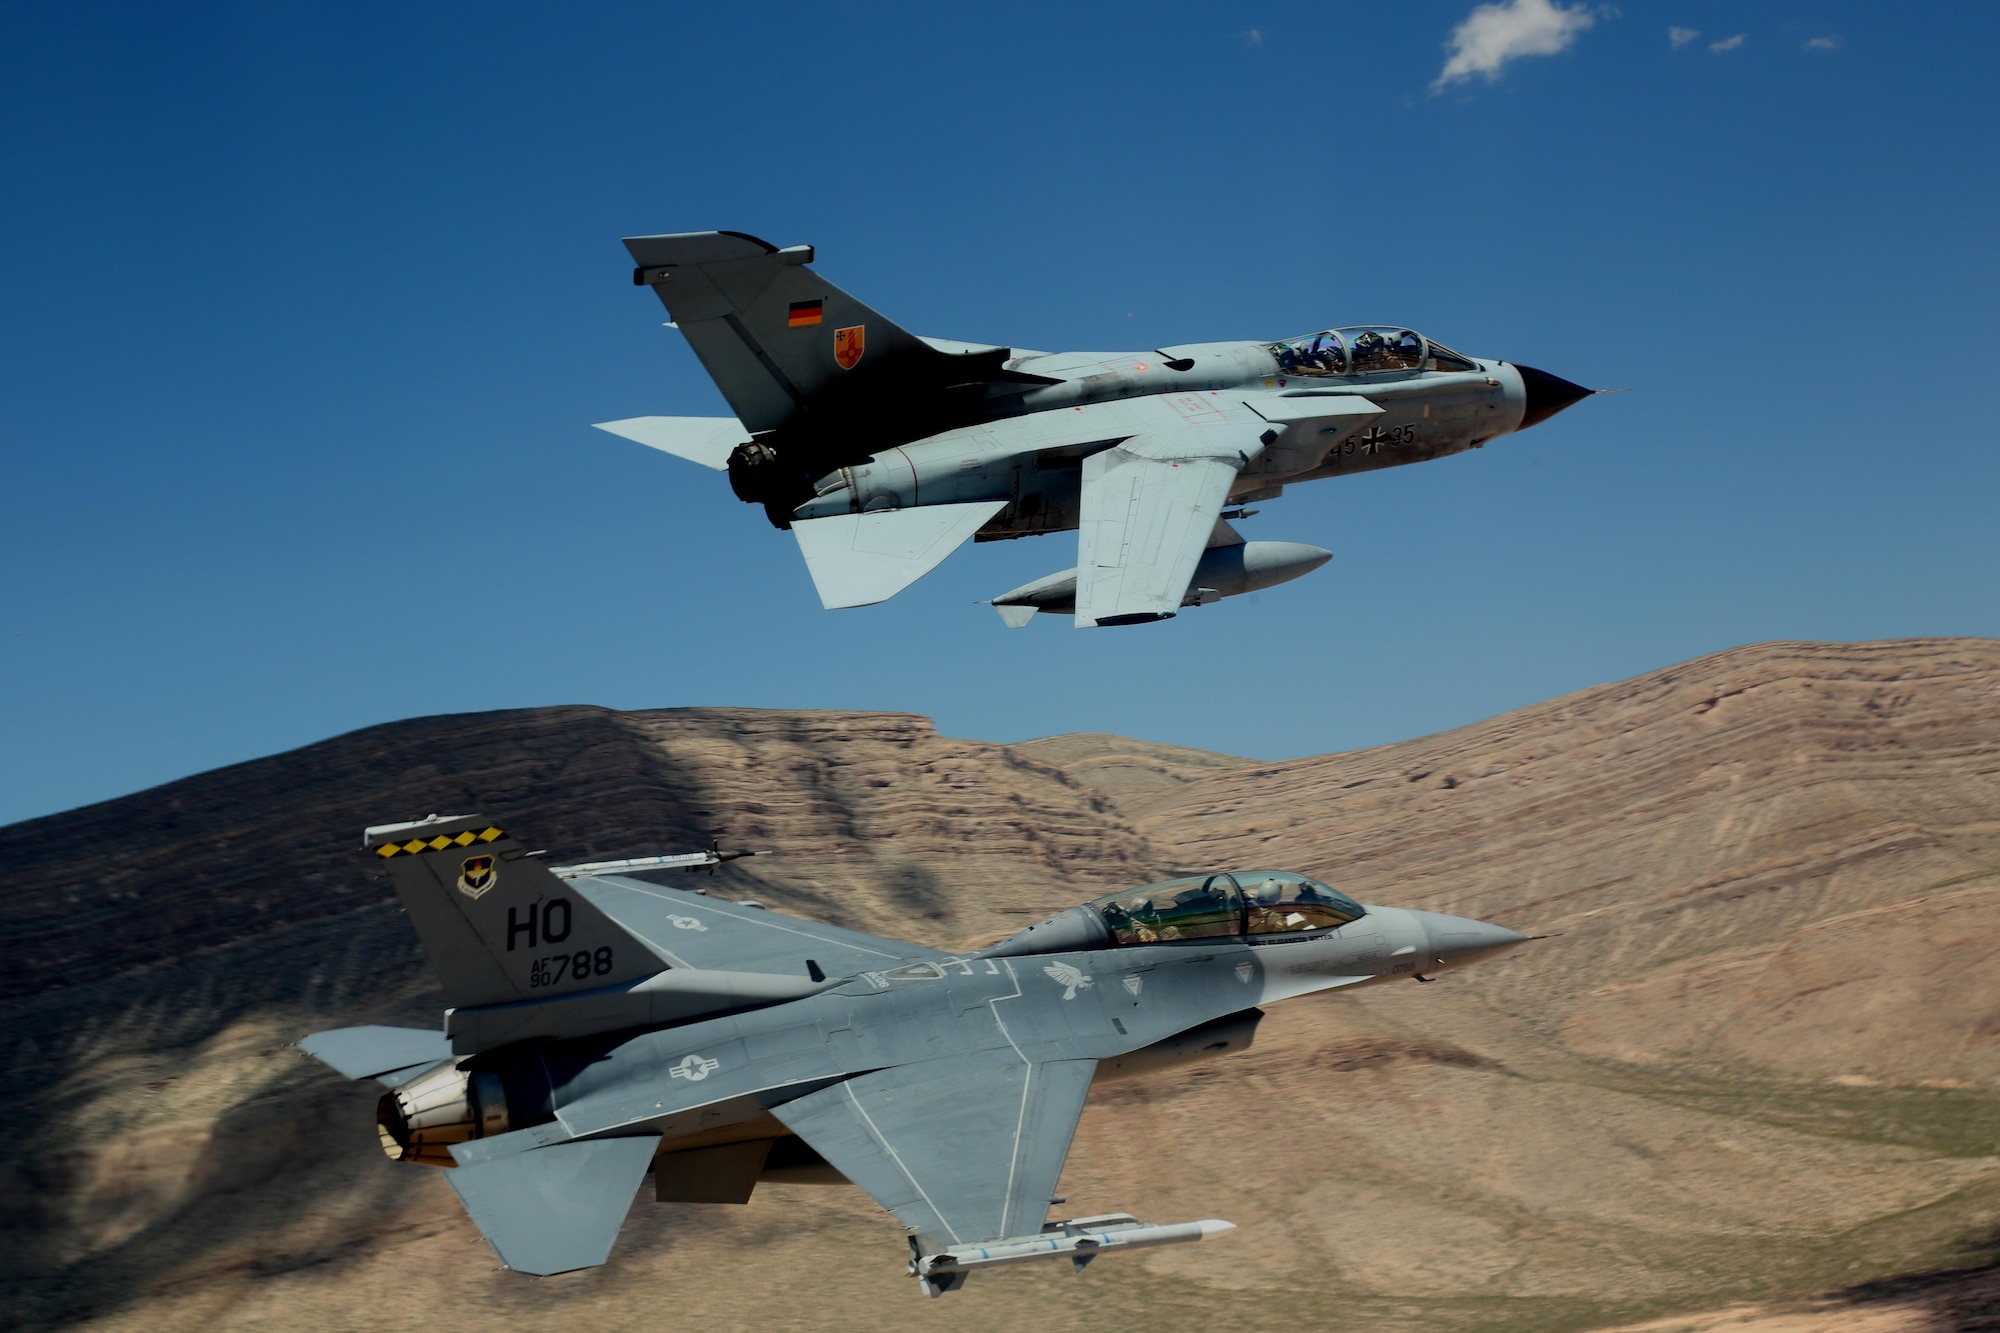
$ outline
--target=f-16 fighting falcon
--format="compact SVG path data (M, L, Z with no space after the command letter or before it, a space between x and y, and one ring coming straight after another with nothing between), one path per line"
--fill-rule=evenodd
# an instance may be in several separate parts
M1229 522L1295 484L1450 456L1539 423L1594 391L1530 367L1461 355L1405 327L1333 328L1283 340L1198 343L1132 352L1043 352L914 336L816 273L812 246L777 247L739 232L709 232L627 238L637 284L653 288L736 414L733 418L642 417L599 424L600 428L727 474L735 494L793 532L825 608L881 603L926 574L968 539L990 541L1077 530L1077 565L990 599L1009 627L1025 626L1038 611L1073 615L1077 627L1137 624L1296 578L1332 559L1331 551L1292 542L1246 542Z
M437 817L366 830L366 853L389 874L450 1004L441 1032L370 1026L315 1033L298 1045L345 1076L379 1080L378 1133L389 1158L440 1167L475 1224L509 1269L544 1275L605 1263L639 1184L650 1170L660 1201L745 1204L760 1181L854 1183L908 1228L910 1272L933 1297L958 1288L973 1269L1064 1256L1079 1270L1101 1253L1198 1240L1233 1228L1219 1219L1152 1225L1123 1212L1046 1221L1083 1103L1095 1082L1148 1074L1247 1048L1267 1004L1314 992L1431 978L1521 945L1527 936L1477 920L1359 903L1313 877L1269 869L1199 875L1117 892L1049 918L992 947L961 955L879 938L632 877L630 870L714 863L697 855L551 867L485 817Z

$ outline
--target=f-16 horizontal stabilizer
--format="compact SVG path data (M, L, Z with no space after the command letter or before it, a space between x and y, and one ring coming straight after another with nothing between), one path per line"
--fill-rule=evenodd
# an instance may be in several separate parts
M729 457L735 447L749 441L750 434L737 419L648 416L594 424L596 428L717 471L726 471Z
M604 1264L660 1140L657 1135L565 1142L513 1155L456 1167L445 1175L471 1218L506 1267L518 1272L547 1275Z
M855 607L883 602L932 570L1005 506L1006 501L984 501L975 503L934 505L794 521L792 527L824 607L831 609Z
M349 1079L377 1078L392 1088L407 1080L410 1075L453 1057L448 1039L436 1029L412 1029L372 1025L366 1025L314 1033L297 1041L296 1046Z

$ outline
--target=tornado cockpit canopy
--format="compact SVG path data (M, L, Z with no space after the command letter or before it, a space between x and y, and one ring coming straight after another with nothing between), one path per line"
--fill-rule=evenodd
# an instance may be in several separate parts
M1325 929L1340 926L1364 916L1364 909L1351 898L1312 878L1288 872L1260 870L1183 878L1109 895L1086 905L1100 916L1118 946L1241 935L1262 935Z
M1304 335L1271 344L1269 348L1282 374L1307 377L1349 377L1395 372L1409 373L1430 370L1444 372L1469 372L1479 370L1477 363L1428 340L1413 330L1388 326L1356 326Z

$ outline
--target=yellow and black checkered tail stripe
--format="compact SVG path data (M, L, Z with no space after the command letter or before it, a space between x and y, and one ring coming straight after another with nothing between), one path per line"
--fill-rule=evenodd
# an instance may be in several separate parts
M454 835L438 835L428 839L414 838L406 842L386 842L375 848L376 855L386 859L402 854L416 854L427 851L440 851L453 846L465 847L476 843L490 843L506 836L498 827L490 826L480 831L466 830Z

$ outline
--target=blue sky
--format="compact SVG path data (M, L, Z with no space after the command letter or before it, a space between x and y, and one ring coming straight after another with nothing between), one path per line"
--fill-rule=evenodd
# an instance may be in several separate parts
M406 715L563 703L868 708L930 713L946 733L1002 740L1098 729L1270 758L1394 741L1746 641L2000 633L1995 376L1996 10L1974 5L1631 3L1554 21L1532 0L1451 41L1472 5L824 6L11 5L0 18L0 239L10 263L0 336L0 822L30 817ZM726 412L651 294L631 287L620 235L712 227L816 246L824 273L919 333L1047 349L1139 348L1369 321L1406 322L1459 349L1631 390L1468 456L1295 490L1245 525L1250 536L1326 545L1337 561L1300 582L1135 630L1007 629L977 600L1075 562L1072 537L970 547L892 603L823 613L793 544L711 474L588 428L618 416Z

